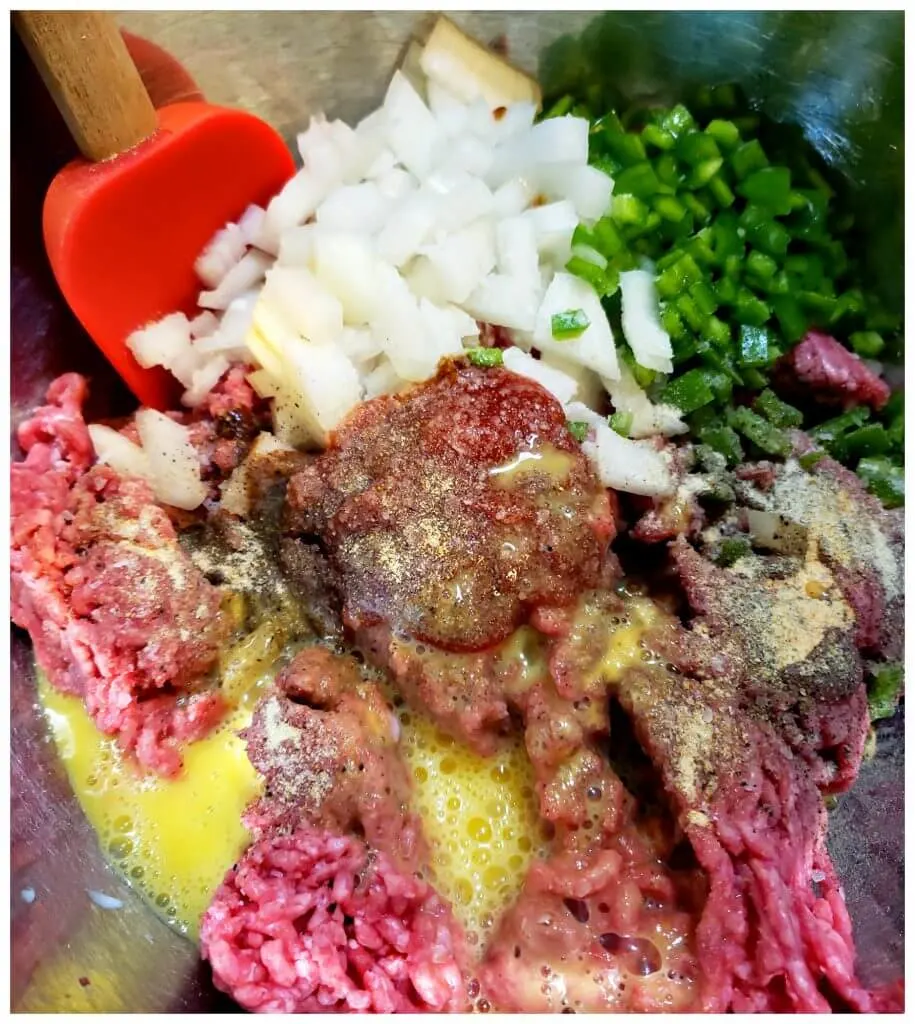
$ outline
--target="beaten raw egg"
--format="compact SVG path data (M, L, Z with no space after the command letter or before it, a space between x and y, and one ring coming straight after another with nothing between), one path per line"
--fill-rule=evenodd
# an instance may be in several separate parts
M262 650L265 641L256 631L232 650L225 664L226 683L239 705L216 732L184 749L184 772L172 781L141 772L120 754L115 742L98 731L78 699L58 692L39 672L38 693L74 792L108 857L161 915L180 931L196 938L199 921L220 881L251 840L240 819L245 808L260 792L260 780L250 763L238 732L248 724L257 694L271 676L264 669L277 652ZM432 852L432 877L443 896L450 900L472 943L482 949L501 912L515 900L532 859L545 853L548 842L541 831L532 769L520 736L507 738L497 754L485 758L440 732L431 721L406 708L400 710L401 750L414 781L413 801L422 818ZM646 656L640 642L645 628L657 621L657 611L650 599L632 598L595 669L610 682ZM505 644L505 655L525 662L524 680L543 672L542 651L527 647L523 629Z

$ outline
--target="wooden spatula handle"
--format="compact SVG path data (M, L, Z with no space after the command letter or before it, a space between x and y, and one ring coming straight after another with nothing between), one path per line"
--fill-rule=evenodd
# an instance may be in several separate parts
M113 18L103 12L54 12L20 11L14 13L14 24L83 155L93 161L105 160L129 149L150 136L157 129L155 110Z

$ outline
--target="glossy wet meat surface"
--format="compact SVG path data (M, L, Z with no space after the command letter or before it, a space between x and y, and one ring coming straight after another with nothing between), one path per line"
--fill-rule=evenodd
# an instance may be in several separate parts
M402 397L380 398L362 406L334 437L329 451L291 481L288 493L289 524L294 535L319 537L339 577L347 623L354 629L387 623L393 632L453 650L477 650L503 640L537 604L568 604L579 590L594 583L600 569L602 549L611 529L607 500L567 430L560 405L538 385L501 370L486 371L466 366L444 369L437 378Z

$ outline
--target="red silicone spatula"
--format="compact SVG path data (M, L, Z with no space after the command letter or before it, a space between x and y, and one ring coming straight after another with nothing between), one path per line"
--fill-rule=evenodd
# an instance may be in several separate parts
M142 369L125 345L130 332L175 310L191 313L201 286L193 271L194 261L213 234L227 222L238 218L249 203L265 204L295 172L293 159L283 140L270 126L250 114L201 102L181 102L155 111L112 17L98 12L17 12L15 24L84 157L67 164L48 189L43 212L44 239L52 270L72 310L142 403L163 409L178 396L174 380L165 371Z

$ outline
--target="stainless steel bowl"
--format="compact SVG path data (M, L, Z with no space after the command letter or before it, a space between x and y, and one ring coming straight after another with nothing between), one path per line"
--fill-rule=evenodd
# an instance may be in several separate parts
M806 136L852 184L855 203L866 215L868 262L891 296L901 296L902 111L902 16L873 13L610 13L599 18L581 13L457 13L454 18L481 41L503 39L514 62L554 80L579 74L585 63L554 42L589 25L591 65L624 95L676 94L688 84L738 79L769 114L801 126ZM30 648L21 632L11 631L12 762L11 905L12 915L12 1007L20 1011L191 1011L232 1009L213 989L192 945L169 930L105 862L57 761L36 702ZM123 13L123 26L162 45L186 66L210 101L247 108L274 124L290 141L312 111L354 120L375 106L410 35L424 31L432 16L416 13L167 13ZM14 45L12 123L12 425L40 400L49 380L64 369L78 369L92 376L95 415L129 408L130 400L63 306L43 257L39 205L50 177L72 154L62 126L20 48ZM877 754L832 815L830 842L855 922L862 976L873 985L901 975L903 950L903 735L901 714L880 727ZM99 909L86 895L89 889L106 891L124 902L118 911Z

